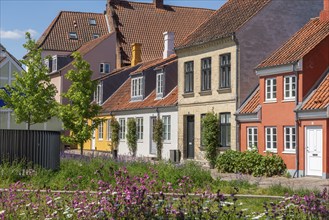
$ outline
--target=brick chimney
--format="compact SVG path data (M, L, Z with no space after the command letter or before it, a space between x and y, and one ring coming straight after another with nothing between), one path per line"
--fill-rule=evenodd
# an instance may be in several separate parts
M163 8L163 0L153 0L153 4L154 4L156 8Z
M174 33L172 32L165 32L163 33L164 37L164 44L163 59L165 59L169 57L171 55L175 53L174 50Z
M131 65L131 66L135 66L136 65L142 61L141 56L141 48L142 44L138 43L133 43L132 45L131 43L132 50Z
M320 20L323 21L329 21L329 0L324 0L324 7L320 14Z

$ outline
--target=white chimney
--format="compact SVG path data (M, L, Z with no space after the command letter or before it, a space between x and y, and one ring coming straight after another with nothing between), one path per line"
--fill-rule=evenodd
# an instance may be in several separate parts
M169 57L171 55L175 53L174 50L174 33L172 32L165 32L163 33L164 37L164 46L163 59L165 59Z

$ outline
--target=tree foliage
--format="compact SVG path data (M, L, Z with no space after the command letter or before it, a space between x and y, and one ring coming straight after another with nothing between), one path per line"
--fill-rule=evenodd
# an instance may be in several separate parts
M112 132L111 135L112 148L113 150L117 150L118 149L119 141L119 135L120 125L118 121L117 121L115 117L112 117L111 120L111 124L110 124Z
M134 156L136 156L137 146L137 124L135 119L133 118L129 118L127 124L127 135L126 133L127 142L130 153Z
M219 145L219 131L220 133L219 126L219 120L217 115L213 112L209 113L207 113L205 117L202 120L202 127L203 125L202 133L202 137L204 141L206 148L206 158L209 162L211 166L214 166L216 162L217 154L217 149Z
M55 86L50 82L50 78L48 74L48 70L41 55L42 50L38 46L36 42L31 37L29 33L26 33L26 42L23 46L28 52L25 60L21 60L21 63L26 66L27 70L20 73L15 73L15 79L11 85L6 85L7 94L5 90L0 90L0 98L4 101L6 105L5 107L13 110L15 115L15 119L18 124L24 122L28 124L28 128L30 131L30 126L37 123L42 123L47 121L52 117L57 115L57 103L55 99L55 95L57 91Z
M73 64L73 69L69 70L65 77L72 83L67 93L62 94L64 95L62 96L68 100L69 104L65 104L61 105L60 110L60 117L62 120L65 129L70 131L70 136L63 136L62 140L67 143L76 145L80 145L81 153L83 155L83 145L87 140L91 139L93 131L97 128L99 124L103 122L103 119L99 118L96 118L102 108L98 105L91 102L93 95L96 90L97 85L97 81L91 81L92 73L93 73L90 69L90 64L84 60L81 55L77 52L72 54L74 59ZM93 122L88 124L88 121L92 121Z
M154 129L153 136L153 140L156 144L157 148L157 157L160 161L162 158L163 140L163 121L159 118L157 118L153 128Z

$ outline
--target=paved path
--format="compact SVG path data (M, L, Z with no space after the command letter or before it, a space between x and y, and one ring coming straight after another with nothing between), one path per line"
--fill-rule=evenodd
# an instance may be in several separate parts
M258 187L268 187L274 185L280 184L283 186L291 188L295 190L298 189L307 189L312 190L316 189L321 191L325 188L329 188L329 179L323 179L315 177L288 178L284 177L254 177L249 175L231 174L222 173L218 173L216 169L212 169L211 172L212 177L216 179L217 178L221 178L219 179L228 181L235 180L245 180L253 184L256 184L260 186Z

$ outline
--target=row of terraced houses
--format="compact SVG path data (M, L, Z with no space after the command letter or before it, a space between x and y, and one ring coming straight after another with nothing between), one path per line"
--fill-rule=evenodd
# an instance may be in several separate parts
M126 140L127 122L129 118L136 118L138 142L137 156L152 157L156 155L156 146L153 140L153 127L156 119L161 118L163 122L164 137L163 158L170 159L170 153L180 151L182 159L204 160L205 147L201 135L202 127L201 120L209 111L218 114L220 131L218 151L256 149L263 154L269 151L282 156L290 173L296 176L319 176L325 178L329 177L329 0L229 0L216 11L205 9L167 5L161 0L154 0L151 4L120 0L108 0L104 14L61 11L38 40L44 57L49 55L53 58L45 61L52 81L58 89L57 102L66 103L60 96L71 86L64 76L72 66L72 52L79 51L90 64L93 71L93 80L99 81L94 99L102 108L100 117L106 119L94 132L92 139L85 143L84 149L103 151L111 151L111 135L110 122L114 116L120 125L118 154L129 154ZM0 112L1 126L8 128L16 127L10 120L10 113L6 116ZM10 83L10 73L1 71L0 83ZM1 59L0 68L7 66Z

